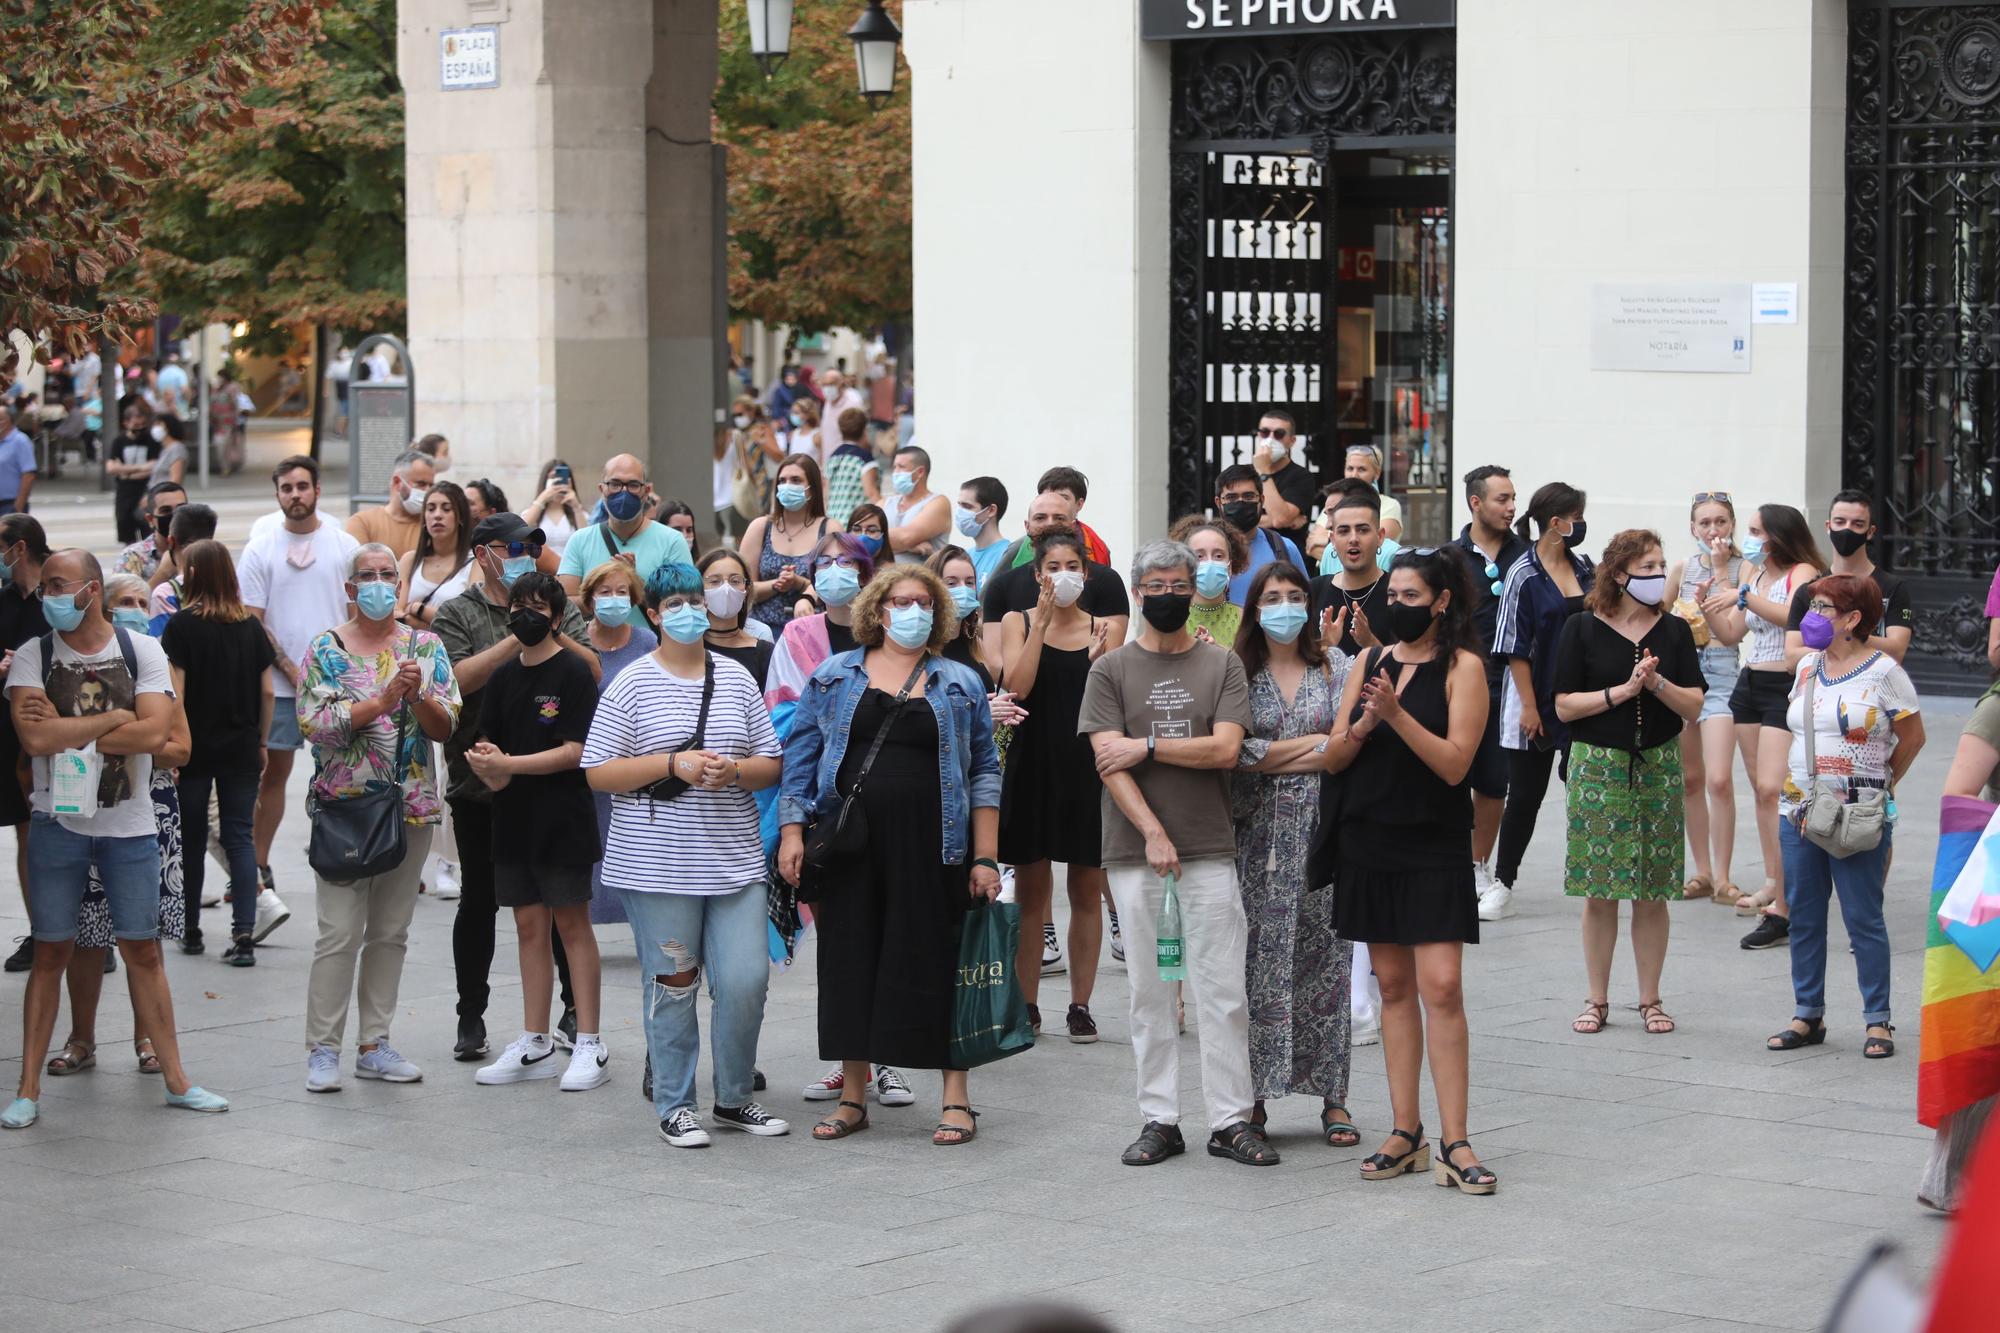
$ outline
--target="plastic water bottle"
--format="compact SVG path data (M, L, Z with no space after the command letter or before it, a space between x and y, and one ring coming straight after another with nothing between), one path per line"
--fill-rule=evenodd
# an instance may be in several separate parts
M1163 900L1156 924L1158 974L1163 981L1179 981L1187 979L1182 921L1177 891L1177 874L1169 873L1163 879Z

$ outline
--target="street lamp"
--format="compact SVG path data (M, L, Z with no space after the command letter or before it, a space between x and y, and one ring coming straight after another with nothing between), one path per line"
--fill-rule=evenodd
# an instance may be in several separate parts
M868 7L847 34L855 46L861 93L874 109L893 94L899 41L901 36L900 29L884 9L881 0L869 0Z
M794 0L746 0L747 4L751 51L768 80L789 56L794 6Z

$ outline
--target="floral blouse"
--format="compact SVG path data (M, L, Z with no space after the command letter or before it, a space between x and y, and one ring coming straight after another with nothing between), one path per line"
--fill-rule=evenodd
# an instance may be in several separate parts
M315 768L310 791L318 800L338 800L364 795L372 783L398 781L404 790L406 822L430 825L441 821L443 811L434 770L434 747L411 713L403 725L402 756L393 756L398 719L392 711L355 733L350 722L353 703L378 696L401 660L415 658L421 669L420 697L443 706L455 722L462 700L446 649L434 633L400 626L391 648L369 656L351 654L332 630L319 634L308 647L297 702L297 716L304 738L313 748Z

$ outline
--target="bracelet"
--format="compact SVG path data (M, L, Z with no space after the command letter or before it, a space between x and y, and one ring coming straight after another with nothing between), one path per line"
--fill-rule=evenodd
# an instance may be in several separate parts
M971 864L975 868L983 866L992 870L997 875L1001 873L1001 867L994 859L985 857L974 858Z
M1607 687L1603 692L1607 712L1614 710L1617 705L1613 697L1611 688Z

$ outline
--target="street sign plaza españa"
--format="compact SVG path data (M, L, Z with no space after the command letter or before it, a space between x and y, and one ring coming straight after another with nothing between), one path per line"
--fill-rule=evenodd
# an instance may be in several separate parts
M440 86L443 91L495 88L499 86L499 32L496 26L485 25L467 28L442 30L439 35Z
M1141 37L1154 40L1425 27L1455 26L1455 0L1141 0Z

